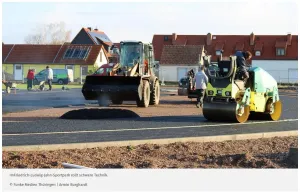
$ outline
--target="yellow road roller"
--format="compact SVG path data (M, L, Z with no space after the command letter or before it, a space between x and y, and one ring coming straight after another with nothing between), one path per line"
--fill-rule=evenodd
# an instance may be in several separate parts
M236 56L231 56L226 60L220 60L217 65L210 63L210 56L204 56L205 71L209 79L207 86L206 95L203 105L203 115L207 120L218 121L226 121L242 123L246 122L248 119L265 120L271 120L275 121L280 119L282 109L282 105L279 96L277 84L276 80L266 71L259 67L250 67L248 71L249 73L249 78L245 83L241 76L237 67Z

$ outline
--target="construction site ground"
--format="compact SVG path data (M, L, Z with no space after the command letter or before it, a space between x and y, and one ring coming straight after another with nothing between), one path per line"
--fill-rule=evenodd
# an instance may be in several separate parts
M2 162L3 168L63 168L62 163L70 163L93 168L298 168L288 158L288 152L290 147L298 147L298 136L292 136L290 137L281 137L247 140L202 143L192 142L164 144L143 144L136 146L110 147L100 148L77 149L73 150L69 149L46 151L3 151ZM119 106L111 106L110 109L119 108L129 110L134 112L141 117L164 116L178 116L183 115L187 116L196 115L202 115L202 110L195 107L195 98L192 103L184 96L178 96L174 93L170 93L162 97L160 106L145 108L137 108L135 104L126 104ZM77 107L53 108L15 113L10 113L3 115L3 122L22 122L49 121L53 122L60 120L59 117L70 111L76 110L99 109L96 105L91 104L83 107ZM295 95L296 91L285 90L285 95ZM82 120L82 122L90 122L87 120Z
M274 137L276 138L248 140L198 143L194 142L163 144L144 144L137 146L109 147L103 148L96 148L65 150L43 151L7 152L3 151L3 161L2 159L3 168L63 168L62 163L68 163L80 165L92 168L297 168L298 166L288 159L289 147L298 147L298 137Z

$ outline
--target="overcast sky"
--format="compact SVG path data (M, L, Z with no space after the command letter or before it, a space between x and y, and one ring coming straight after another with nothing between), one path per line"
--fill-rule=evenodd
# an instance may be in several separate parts
M24 43L24 37L32 32L37 25L63 21L72 32L72 39L77 34L82 27L88 27L97 28L105 32L113 42L118 42L122 40L141 40L151 42L154 34L170 34L174 33L181 34L206 34L210 32L213 34L249 34L253 32L256 34L286 34L290 32L293 34L298 34L298 19L297 6L296 2L291 0L283 1L256 1L250 0L238 2L236 0L233 2L228 1L222 2L165 2L161 3L157 2L118 2L70 3L62 3L54 2L50 3L42 2L25 3L19 2L8 2L2 3L2 42L9 44L17 44Z

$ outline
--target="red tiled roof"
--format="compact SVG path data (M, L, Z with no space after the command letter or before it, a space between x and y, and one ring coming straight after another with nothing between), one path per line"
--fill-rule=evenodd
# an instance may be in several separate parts
M2 63L4 61L9 53L13 47L15 45L10 44L10 45L3 46L5 45L3 42L2 47Z
M279 47L283 48L286 48L287 44L287 42L285 41L276 41L275 47L277 48Z
M187 37L181 36L179 37L177 37L174 43L174 45L186 45L187 41Z
M193 64L197 64L200 62L201 56L203 50L203 46L199 45L190 45L186 46L182 45L165 45L163 49L162 55L160 63L162 65L174 65L187 64L185 65Z
M238 51L243 51L244 47L244 43L242 42L238 42L237 41L235 50Z
M11 63L32 64L75 64L90 65L94 64L97 58L101 48L104 46L100 45L71 45L67 44L61 45L39 45L19 44L14 46L12 45L8 45L4 44L2 47L2 62L7 64ZM92 48L86 60L69 60L63 59L64 54L67 49L67 48L74 46L88 46ZM13 47L12 51L9 54L9 50Z
M62 47L58 53L56 58L54 61L54 63L63 64L74 64L89 65L94 64L100 52L100 51L102 47L104 51L105 50L102 45L89 45L77 44L73 44L71 45L63 45ZM88 57L84 60L80 59L65 59L63 58L68 48L72 48L79 47L86 47L86 48L90 47L92 49L90 49ZM104 52L105 54L107 53L105 52Z
M216 44L215 48L216 52L218 50L223 50L224 44L225 43L219 42L217 43Z
M11 52L10 52L7 58L6 59L7 54L5 56L3 52L3 57L2 59L5 64L12 63L52 63L54 58L56 55L61 45L36 45L22 44L18 44L13 47L13 48ZM5 47L10 47L10 45L2 45L3 51Z
M154 48L154 52L155 60L158 60L158 62L161 58L162 53L164 45L172 45L172 35L154 35L153 38L152 43ZM187 38L186 45L205 45L206 39L206 35L184 35L177 35L177 39L180 40L183 38ZM169 38L168 39L167 41L164 40L165 36Z
M259 42L256 42L254 47L254 51L262 51L263 47L263 43Z
M253 59L260 60L298 60L298 35L292 35L291 45L287 46L286 55L284 56L276 56L276 48L275 46L277 41L287 41L287 35L255 35L254 45L250 45L250 35L212 35L212 40L210 45L206 44L207 35L177 35L177 39L187 38L186 45L205 45L204 48L207 52L208 55L212 55L212 61L216 61L217 57L215 51L215 49L220 42L224 42L223 52L223 56L229 56L235 53L237 48L237 43L244 45L242 50L245 51L255 52L255 48L261 48L262 50L261 56L253 56L252 60ZM164 45L172 45L172 35L154 35L152 41L154 48L155 61L156 60L160 61ZM164 38L165 36L169 38L166 41ZM260 46L257 45L264 45Z

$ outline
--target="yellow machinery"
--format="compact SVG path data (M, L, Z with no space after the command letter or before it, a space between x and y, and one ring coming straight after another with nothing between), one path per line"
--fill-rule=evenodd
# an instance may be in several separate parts
M276 80L268 73L259 67L251 67L249 70L250 77L245 84L243 80L242 81L237 68L236 60L236 56L230 56L228 60L220 60L217 65L210 64L210 56L204 56L204 61L206 68L206 73L209 77L209 81L206 92L206 97L203 106L203 114L206 119L217 121L231 121L243 123L247 121L249 117L254 119L279 120L281 115L282 105L279 96L277 84Z

